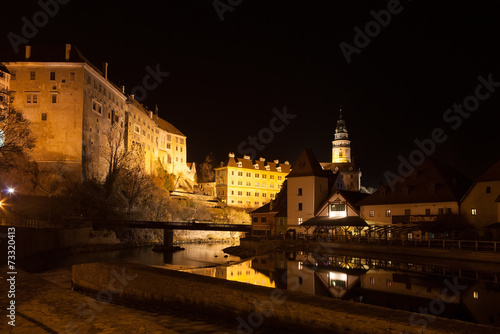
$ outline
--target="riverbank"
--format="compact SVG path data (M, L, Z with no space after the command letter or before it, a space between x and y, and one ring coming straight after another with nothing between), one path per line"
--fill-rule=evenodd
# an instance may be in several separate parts
M316 254L332 254L339 251L359 252L365 255L370 254L387 255L387 254L423 257L445 259L460 261L468 261L500 264L500 253L481 251L472 251L453 249L439 249L416 247L391 246L375 244L365 244L353 242L339 243L341 242L329 242L310 240L282 240L250 239L241 239L239 248L233 248L227 249L228 253L237 255L238 253L253 256L265 254L270 252L283 250L288 251L304 251Z
M213 316L215 318L224 318L235 326L239 333L251 333L255 332L270 333L278 332L303 333L309 332L320 333L422 333L425 322L425 333L500 333L500 329L489 326L480 325L454 320L435 317L429 322L425 321L425 316L414 313L325 297L305 294L294 291L288 291L232 281L224 281L216 278L128 263L113 264L101 263L91 263L73 266L73 284L75 288L92 293L106 291L115 298L134 303L151 305L159 309L166 308L184 309ZM117 272L126 283L117 291L108 291L108 282L115 281Z

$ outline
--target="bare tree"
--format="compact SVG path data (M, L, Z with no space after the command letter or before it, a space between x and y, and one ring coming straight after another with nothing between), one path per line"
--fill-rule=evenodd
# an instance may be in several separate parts
M199 182L210 182L214 181L214 176L215 176L214 172L215 162L215 156L213 152L212 151L209 155L205 156L204 162L200 164L198 168L199 170Z
M11 107L4 109L0 109L0 168L5 170L17 166L21 162L28 161L32 149L34 148L36 139L30 130L30 122L25 118L21 112Z

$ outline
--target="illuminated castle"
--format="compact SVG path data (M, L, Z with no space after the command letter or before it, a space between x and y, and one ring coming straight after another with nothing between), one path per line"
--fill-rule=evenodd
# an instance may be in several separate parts
M361 176L362 174L359 168L357 168L352 159L351 156L350 140L349 139L345 121L342 116L342 110L341 108L335 131L334 139L332 142L332 162L328 162L320 163L324 170L329 169L335 172L339 172L342 176L345 185L349 191L360 191L361 185Z

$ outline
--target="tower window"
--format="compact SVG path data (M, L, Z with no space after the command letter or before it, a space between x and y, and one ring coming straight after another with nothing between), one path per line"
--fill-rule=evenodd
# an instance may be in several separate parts
M298 196L302 196L302 188L298 188Z
M489 193L487 194L491 193L491 188L492 187L488 186L486 188L486 193Z
M302 203L298 203L298 211L302 211Z
M50 79L51 81L55 81L55 72L50 72Z
M476 216L477 214L477 209L476 208L472 208L471 210L471 214L472 216Z

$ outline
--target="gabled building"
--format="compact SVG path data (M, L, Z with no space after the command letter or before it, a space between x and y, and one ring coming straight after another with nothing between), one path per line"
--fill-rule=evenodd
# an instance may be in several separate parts
M419 231L417 227L426 222L430 226L436 226L440 223L446 224L456 222L458 226L460 207L460 200L471 184L470 180L462 174L449 166L434 159L428 158L401 182L395 184L393 188L383 185L375 192L358 203L361 217L376 231L381 226L385 238L389 238L397 232L411 232L410 226L415 226L415 231ZM421 237L416 235L411 237Z
M276 194L280 191L281 186L291 169L288 161L281 163L277 160L271 162L261 157L259 160L252 160L249 155L242 158L236 158L234 153L229 153L227 161L221 162L220 167L214 168L215 173L216 191L217 198L228 205L252 208L260 206L275 198Z
M252 219L252 226L251 235L256 236L282 236L286 233L287 223L286 225L287 191L287 182L286 179L282 185L281 191L277 194L275 199L264 205L250 212Z
M252 234L256 236L264 236L268 235L283 236L288 232L295 236L309 232L310 227L322 229L327 225L329 230L334 226L344 229L337 234L342 234L354 226L361 226L366 227L366 223L359 218L359 208L354 203L368 195L357 192L347 191L340 173L334 173L330 170L323 170L311 150L305 149L300 154L285 182L282 190L275 200L251 212L252 220Z
M494 225L500 225L500 197L500 159L492 166L476 179L474 183L464 196L461 203L461 211L464 216L471 224L477 228L482 228Z

